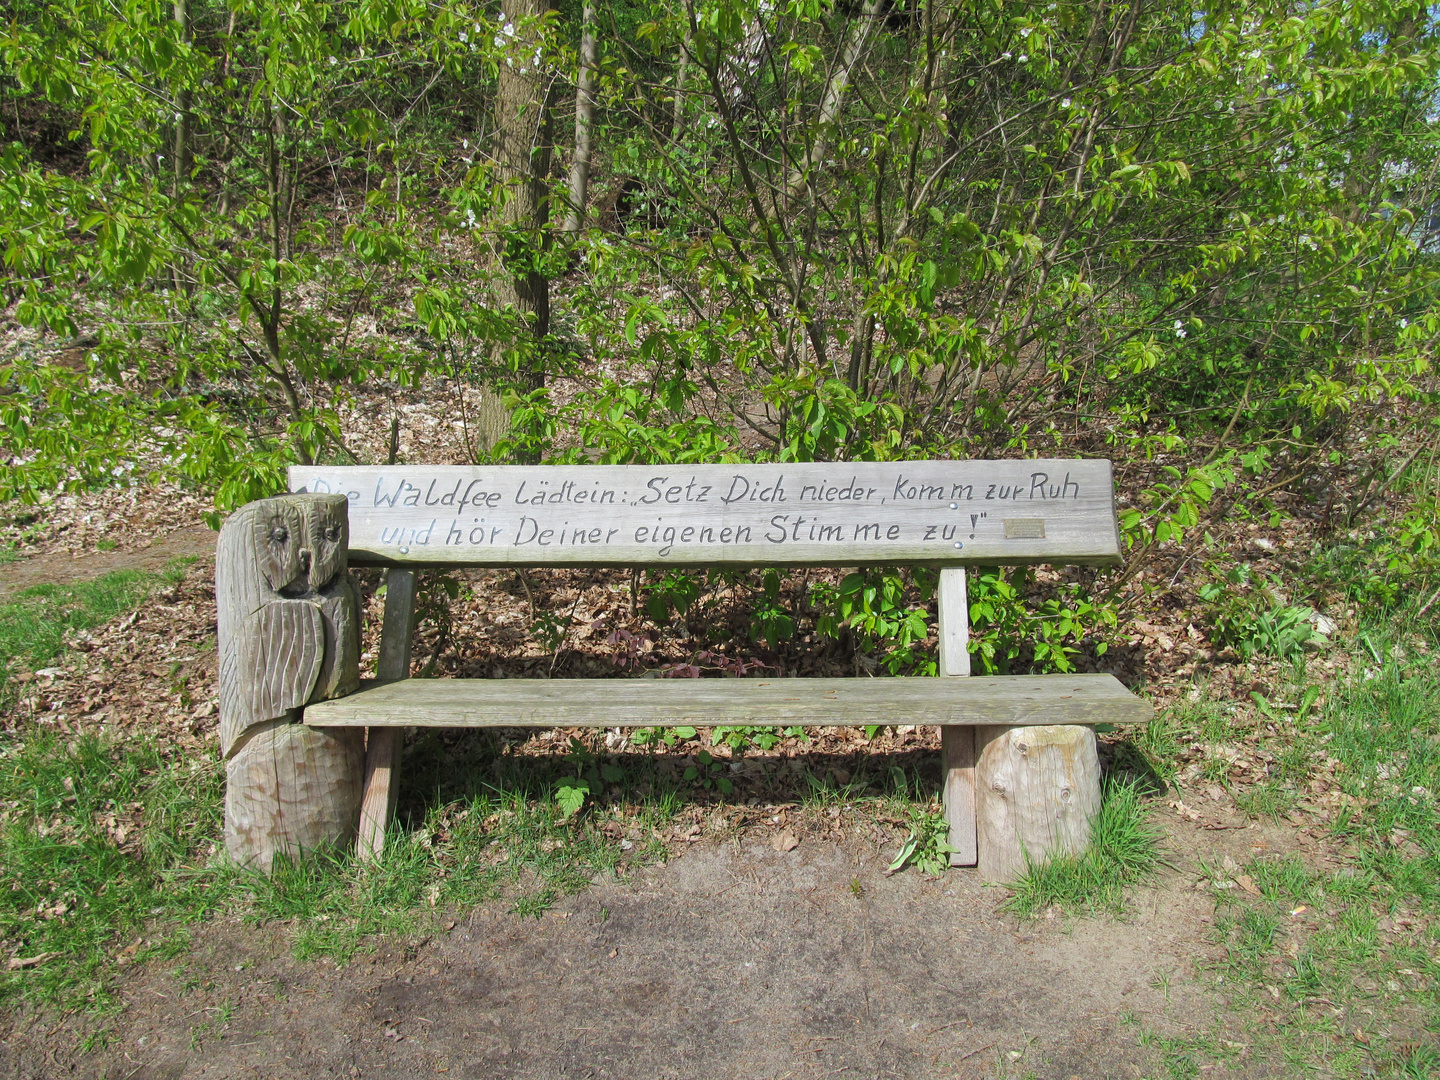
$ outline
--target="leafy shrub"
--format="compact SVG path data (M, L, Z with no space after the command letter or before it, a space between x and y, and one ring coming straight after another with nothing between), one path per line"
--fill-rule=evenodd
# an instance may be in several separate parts
M859 647L866 652L879 655L880 663L890 675L933 675L936 670L935 660L924 645L930 631L927 613L922 604L933 594L935 582L934 572L918 569L912 571L919 595L916 602L907 603L907 586L901 571L885 568L868 568L846 576L837 587L817 582L812 588L812 600L820 610L816 623L817 634L836 639L846 627L855 635Z
M1087 598L1075 587L1068 588L1061 598L1046 599L1033 609L1026 605L1016 584L1024 578L1024 569L1014 571L1008 580L998 568L989 567L970 574L968 582L970 621L970 649L986 674L1008 673L1013 663L1029 654L1030 665L1041 673L1073 671L1073 660L1085 636L1087 625L1117 626L1118 618L1114 605ZM1107 651L1107 642L1096 643L1097 656Z
M1266 588L1255 588L1249 566L1242 564L1224 571L1220 580L1203 584L1199 590L1201 597L1211 605L1212 636L1217 643L1233 648L1247 659L1258 654L1284 660L1297 659L1318 636L1311 622L1316 612L1310 607L1277 603L1272 590L1278 585L1272 580Z

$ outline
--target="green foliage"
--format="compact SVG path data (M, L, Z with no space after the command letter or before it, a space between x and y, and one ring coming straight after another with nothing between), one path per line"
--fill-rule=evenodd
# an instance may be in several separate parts
M1393 466L1380 442L1356 439L1351 420L1378 401L1430 404L1437 268L1424 217L1432 203L1438 29L1422 5L1330 0L1197 9L1168 2L1126 12L1086 0L954 5L872 31L854 5L705 3L694 9L623 4L601 42L596 183L611 199L579 235L506 217L515 193L488 140L501 71L528 59L562 95L576 68L569 9L507 35L492 5L355 0L197 7L188 31L168 3L68 0L35 8L0 31L2 104L43 110L65 130L57 145L0 147L7 297L24 326L76 342L74 366L25 350L0 371L0 499L130 479L150 467L209 492L223 508L274 489L289 462L352 457L338 421L357 387L484 389L500 394L510 430L476 459L625 462L890 460L904 456L1016 456L1101 418L1116 458L1158 460L1160 474L1121 522L1133 558L1187 537L1223 496L1256 499L1297 464L1361 452ZM1387 547L1387 581L1433 573L1434 505L1419 505ZM538 336L506 291L516 273L554 282L552 326ZM902 627L874 632L897 671L923 668ZM771 607L756 634L783 642L787 614ZM1183 466L1165 456L1200 446L1208 460ZM514 55L520 36L540 44L535 56ZM824 62L856 50L852 69Z
M998 568L981 568L970 574L967 584L971 625L970 649L985 673L1008 673L1016 660L1027 659L1033 670L1043 673L1072 671L1073 661L1089 627L1116 627L1119 617L1114 603L1088 599L1079 588L1073 586L1033 606L1024 602L1019 585L1025 581L1025 570L1015 570L1008 580ZM1104 655L1108 645L1103 639L1095 643L1096 655Z
M855 637L858 646L867 653L875 654L889 675L911 674L934 675L935 659L924 649L930 627L924 603L935 591L934 571L919 569L911 572L917 596L913 603L907 596L909 587L901 571L884 568L867 568L848 575L836 587L823 582L812 585L812 602L819 610L816 620L816 632L823 637L837 637L842 629L848 629Z
M1266 587L1257 586L1247 564L1239 564L1224 571L1220 580L1203 584L1199 590L1202 599L1207 602L1215 640L1220 644L1235 648L1246 660L1258 654L1284 660L1294 660L1303 656L1305 646L1319 638L1312 624L1315 612L1307 606L1280 604L1272 596L1279 583L1271 581Z
M696 728L686 725L679 725L671 727L645 727L632 729L630 737L632 743L638 746L646 746L657 741L662 742L667 746L674 746L679 742L697 738L698 732Z
M672 613L684 616L701 593L701 584L697 575L683 570L655 571L648 571L650 577L649 594L646 601L646 611L655 623L662 625L670 620Z
M714 729L713 736L716 745L726 745L735 753L742 752L748 746L753 746L762 751L771 750L785 738L806 738L803 729L799 727L790 727L780 728L769 726L722 726Z
M763 640L772 651L781 643L790 640L794 635L795 625L794 618L780 600L781 575L774 568L765 570L762 576L762 591L752 610L752 639Z
M1216 460L1183 470L1167 464L1160 469L1167 479L1153 484L1142 495L1143 508L1130 508L1119 513L1118 520L1122 536L1129 547L1139 547L1141 551L1166 542L1182 543L1187 532L1199 525L1205 507L1210 504L1216 493L1234 482L1233 453L1227 453ZM1185 441L1174 434L1168 434L1145 447L1147 454L1171 452L1182 447Z
M942 811L930 808L917 808L910 811L911 827L906 840L887 868L886 875L893 874L908 866L913 866L926 874L938 877L950 868L950 855L955 849L948 843L949 827Z

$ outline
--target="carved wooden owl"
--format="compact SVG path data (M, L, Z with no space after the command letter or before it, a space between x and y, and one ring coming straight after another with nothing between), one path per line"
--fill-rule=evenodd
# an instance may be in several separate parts
M272 720L299 718L291 714L308 702L344 695L357 688L360 626L358 594L347 572L348 502L343 495L284 495L248 504L224 523L217 547L216 577L220 664L220 732L223 755L231 757L247 731Z

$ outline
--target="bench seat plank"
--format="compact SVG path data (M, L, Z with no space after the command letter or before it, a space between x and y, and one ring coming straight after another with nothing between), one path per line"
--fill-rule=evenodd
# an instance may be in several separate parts
M308 706L303 720L313 727L589 727L765 725L860 726L875 724L962 725L1136 724L1149 722L1154 710L1109 674L979 677L967 679L911 678L696 679L430 679L363 683L358 694Z

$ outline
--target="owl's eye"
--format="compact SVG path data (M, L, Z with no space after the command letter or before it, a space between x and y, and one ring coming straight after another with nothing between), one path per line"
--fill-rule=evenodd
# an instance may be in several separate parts
M287 542L289 537L287 527L283 526L275 526L270 533L270 538L272 542L279 544Z
M327 541L336 542L340 539L341 531L338 525L330 525L325 529L324 536Z

